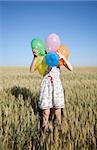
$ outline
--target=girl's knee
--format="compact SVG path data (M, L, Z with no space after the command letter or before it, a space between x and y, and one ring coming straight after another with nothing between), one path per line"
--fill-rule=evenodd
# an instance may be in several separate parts
M56 118L59 124L61 124L61 109L55 109L55 112Z
M49 109L45 109L47 110L43 110L43 116L48 117L49 117L50 111Z
M55 109L55 114L56 116L60 116L61 114L61 109L59 108L57 109Z
M43 122L42 127L46 129L48 128L48 121L50 112L47 108L46 110L43 110Z

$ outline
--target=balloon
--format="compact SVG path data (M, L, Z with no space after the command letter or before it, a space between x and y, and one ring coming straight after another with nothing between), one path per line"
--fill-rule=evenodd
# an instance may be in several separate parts
M65 45L62 45L58 47L56 51L56 52L60 52L63 56L65 56L66 59L68 59L68 54L69 56L68 49L63 46ZM62 66L64 64L64 60L62 59L60 59L59 62L59 66Z
M42 62L38 67L38 72L42 75L44 75L46 71L48 66L45 62L43 58L43 60Z
M44 56L45 54L45 47L43 42L39 39L33 39L31 42L32 52L34 49L38 49L38 55Z
M57 54L58 53L52 52L48 52L46 56L45 57L45 61L48 66L52 67L57 66L59 62L59 58Z
M42 56L37 56L35 59L35 69L39 68L38 67L42 62L44 57Z
M46 49L47 52L52 51L54 51L55 52L57 47L61 46L60 45L60 39L58 35L56 34L50 34L46 39L45 43Z

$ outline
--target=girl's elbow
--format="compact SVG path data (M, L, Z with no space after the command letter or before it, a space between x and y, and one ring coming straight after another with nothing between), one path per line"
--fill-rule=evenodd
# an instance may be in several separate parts
M30 70L30 73L32 73L34 72L34 69L30 68L29 72Z
M32 73L32 70L29 70L30 73Z
M71 70L69 71L73 71L73 67L71 65L69 69Z

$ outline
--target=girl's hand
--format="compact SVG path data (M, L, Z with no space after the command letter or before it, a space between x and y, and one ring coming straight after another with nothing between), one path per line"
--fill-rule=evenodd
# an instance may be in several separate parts
M59 59L66 57L64 56L59 52L57 52L57 53L59 57Z
M38 56L38 49L35 49L32 51L35 58L36 57Z
M59 57L60 60L62 58L64 61L64 65L68 70L72 71L73 69L71 65L66 58L66 57L59 52L57 52L57 53Z

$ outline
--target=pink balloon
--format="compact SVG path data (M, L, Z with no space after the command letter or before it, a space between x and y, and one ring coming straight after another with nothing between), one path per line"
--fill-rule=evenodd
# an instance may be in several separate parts
M57 47L59 47L61 43L60 40L59 36L58 35L53 33L54 34L51 34L47 37L45 42L46 50L47 52L51 51L55 52L53 51L56 51Z

